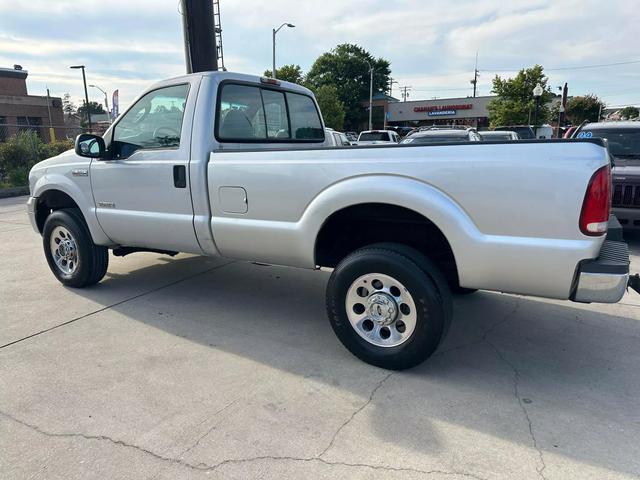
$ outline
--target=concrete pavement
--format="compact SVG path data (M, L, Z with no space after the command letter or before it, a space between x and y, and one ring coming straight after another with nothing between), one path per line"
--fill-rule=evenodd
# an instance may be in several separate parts
M112 257L107 278L97 286L83 290L65 289L50 274L41 250L41 239L30 229L21 198L0 200L0 366L0 478L81 479L319 478L462 479L615 479L640 477L640 297L630 292L619 305L582 305L482 292L455 300L455 319L449 336L433 358L412 371L392 373L366 365L353 357L336 340L323 311L327 274L182 255L173 258L141 253L124 258ZM633 239L632 250L640 255L640 241ZM640 256L633 256L634 267L640 272Z

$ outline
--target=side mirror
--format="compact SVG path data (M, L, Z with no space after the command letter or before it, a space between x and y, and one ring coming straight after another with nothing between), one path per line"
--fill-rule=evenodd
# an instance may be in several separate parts
M77 136L75 142L75 153L81 157L94 158L99 158L104 157L106 149L104 141L102 137L97 135L84 133Z

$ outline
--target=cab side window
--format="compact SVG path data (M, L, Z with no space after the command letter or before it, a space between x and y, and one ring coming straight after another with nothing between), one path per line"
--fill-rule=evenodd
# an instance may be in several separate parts
M257 86L228 83L221 86L216 122L216 137L221 141L257 143L308 141L324 141L324 134L321 121L313 100L308 96L281 91L273 88L264 88Z
M286 93L292 126L293 138L300 140L323 140L324 134L320 118L318 112L312 99L307 96L288 92Z
M188 83L158 89L148 93L136 102L123 116L114 128L110 149L112 153L112 157L117 159L126 158L138 150L145 149L175 149L179 147L184 113L189 87Z

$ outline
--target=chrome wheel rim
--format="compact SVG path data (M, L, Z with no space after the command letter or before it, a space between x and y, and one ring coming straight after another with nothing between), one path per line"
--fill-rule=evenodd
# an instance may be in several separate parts
M50 249L55 264L59 271L66 275L71 275L78 269L78 257L77 244L75 239L68 229L62 226L57 226L52 231L50 239Z
M361 337L371 344L382 347L392 347L400 345L408 340L415 329L417 321L417 313L415 303L411 295L402 283L391 276L379 273L370 273L357 278L351 285L347 292L345 305L348 318L352 326Z

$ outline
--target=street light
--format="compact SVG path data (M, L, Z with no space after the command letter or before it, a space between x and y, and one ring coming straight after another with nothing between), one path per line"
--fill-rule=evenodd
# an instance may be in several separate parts
M534 123L536 138L537 138L538 117L539 109L540 99L543 93L543 87L538 83L534 89L533 90L533 95L535 99L535 104Z
M368 130L372 130L372 104L373 82L373 68L369 61L365 60L369 68L370 77L369 108L369 117Z
M110 125L112 122L111 114L109 108L107 93L107 92L100 87L96 85L90 83L89 87L95 88L99 90L104 94L105 104L109 120Z
M274 28L272 31L272 51L273 55L272 60L273 60L272 71L272 78L276 79L276 34L285 26L291 28L295 28L295 25L285 22L276 29Z
M85 65L75 65L69 67L72 69L82 69L82 74L84 87L85 97L85 105L87 116L89 128L89 132L93 131L92 130L91 115L90 116L89 106L88 93L85 72Z

